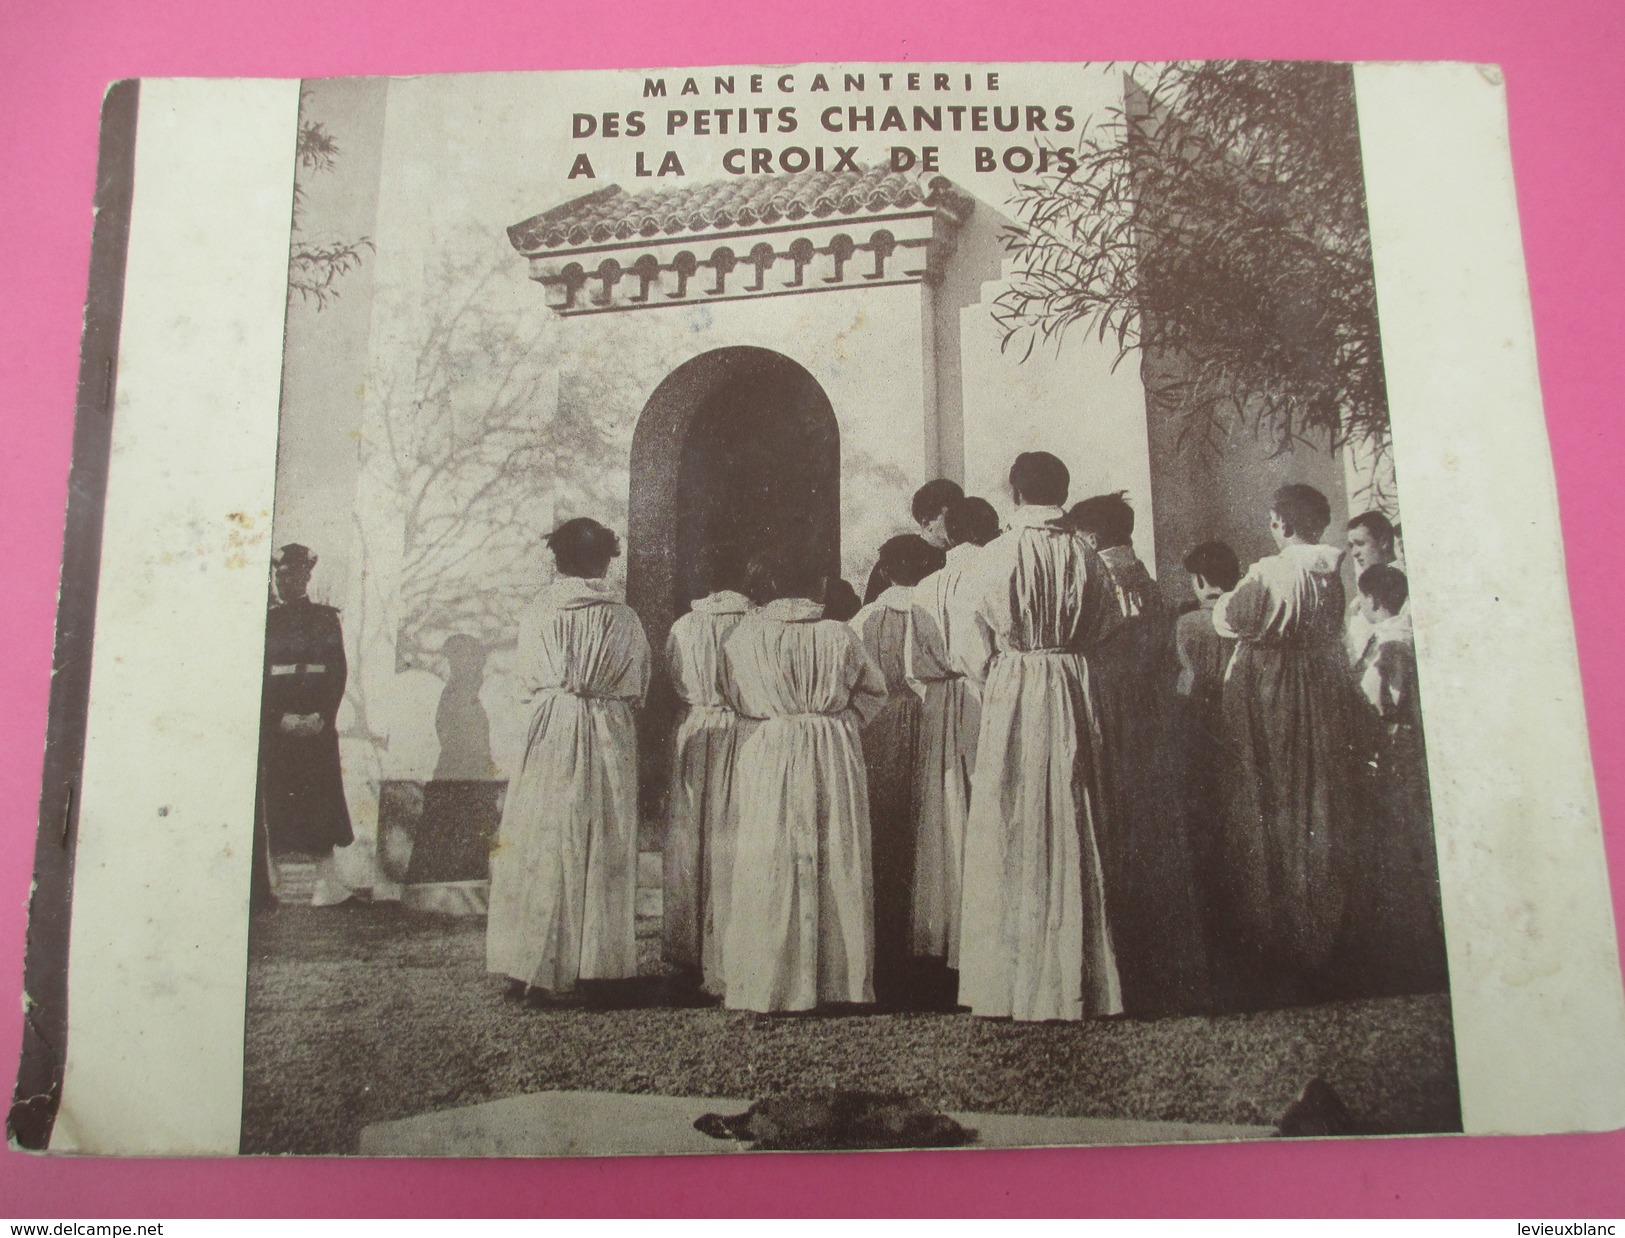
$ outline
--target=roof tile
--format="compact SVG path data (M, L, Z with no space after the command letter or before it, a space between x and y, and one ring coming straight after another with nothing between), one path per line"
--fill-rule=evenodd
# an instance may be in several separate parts
M633 194L614 184L571 200L509 228L510 242L524 254L624 241L639 236L647 238L851 216L937 204L939 199L959 194L945 178L923 179L880 166L837 172L806 171L656 188Z

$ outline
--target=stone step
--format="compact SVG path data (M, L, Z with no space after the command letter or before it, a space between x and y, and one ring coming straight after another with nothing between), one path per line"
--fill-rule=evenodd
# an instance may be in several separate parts
M274 892L279 901L294 904L309 904L314 893L317 865L314 860L278 859L273 866L273 882Z
M358 1152L365 1156L447 1156L476 1157L718 1154L744 1151L749 1144L708 1138L694 1129L694 1119L705 1113L739 1114L750 1106L747 1099L550 1090L369 1125L361 1130ZM1266 1139L1276 1135L1273 1127L1151 1120L1017 1115L970 1112L949 1115L977 1134L969 1146L1007 1148L1173 1143Z

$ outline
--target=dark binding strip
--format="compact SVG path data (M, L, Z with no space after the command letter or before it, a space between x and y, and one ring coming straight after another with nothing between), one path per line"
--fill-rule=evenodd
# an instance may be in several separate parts
M26 945L23 1043L14 1098L7 1119L8 1136L14 1148L41 1152L47 1147L61 1099L68 1032L68 946L79 805L77 792L83 761L119 343L133 188L139 83L132 79L114 83L104 96L94 205L95 213L78 385L40 811Z

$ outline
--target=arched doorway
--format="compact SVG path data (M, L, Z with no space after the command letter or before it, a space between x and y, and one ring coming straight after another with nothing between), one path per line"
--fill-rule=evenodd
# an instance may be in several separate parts
M840 562L840 453L838 424L827 396L811 373L784 355L757 347L733 347L705 353L676 368L653 392L638 421L631 448L627 571L628 597L658 654L672 623L699 591L712 557L725 545L744 556L788 546L810 555L838 575ZM665 787L676 702L665 676L657 672L640 725L640 779L645 819L658 815Z

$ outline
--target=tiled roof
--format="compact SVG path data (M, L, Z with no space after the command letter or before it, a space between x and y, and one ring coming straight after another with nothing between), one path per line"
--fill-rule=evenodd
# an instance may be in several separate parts
M762 176L744 176L723 180L654 189L634 194L612 185L572 200L508 229L514 248L527 253L628 240L637 237L652 238L809 220L816 221L964 201L961 193L943 176L928 181L881 166L837 173L812 171Z

